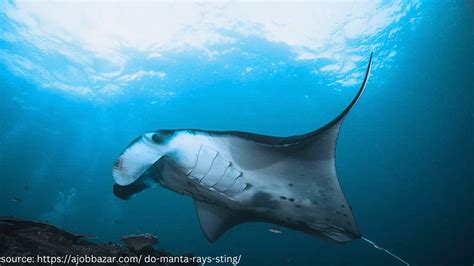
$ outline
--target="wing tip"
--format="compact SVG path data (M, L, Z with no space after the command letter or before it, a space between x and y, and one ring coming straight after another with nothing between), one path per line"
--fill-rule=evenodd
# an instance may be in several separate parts
M343 113L344 115L348 113L353 107L359 99L365 89L369 79L372 67L373 57L373 52L370 53L369 61L367 67L365 76L361 86L357 94L349 105L344 111Z
M338 117L331 122L331 124L337 123L339 121L343 120L345 117L355 105L360 98L365 89L369 79L372 67L373 57L373 52L371 52L370 55L364 79L359 90L358 91L356 95L350 103L343 111Z

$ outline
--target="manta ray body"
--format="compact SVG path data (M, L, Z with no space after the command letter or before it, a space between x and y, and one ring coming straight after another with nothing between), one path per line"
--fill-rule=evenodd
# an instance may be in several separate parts
M302 135L283 137L276 137L236 131L176 130L160 130L147 133L133 141L118 158L113 167L113 176L115 180L114 194L123 199L127 199L140 192L158 185L193 198L195 202L201 227L207 239L212 242L216 240L231 227L245 222L267 222L301 231L333 242L342 243L361 238L360 233L350 206L341 190L336 173L335 156L337 138L343 121L361 96L368 82L372 64L371 55L362 85L353 100L337 117L319 129Z
M209 241L214 241L229 228L241 223L256 221L263 221L290 228L336 242L345 242L361 237L349 204L340 187L336 173L335 158L336 143L342 122L364 91L370 74L371 64L370 60L362 86L353 100L336 118L318 130L302 135L287 137L275 137L243 132L192 130L160 130L144 134L129 145L114 164L113 175L116 183L114 193L121 198L126 199L158 184L173 191L192 197L195 202L202 230Z

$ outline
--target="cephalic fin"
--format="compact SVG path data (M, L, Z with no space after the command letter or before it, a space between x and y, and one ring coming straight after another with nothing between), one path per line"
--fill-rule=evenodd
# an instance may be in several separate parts
M131 143L122 153L113 165L112 174L115 181L118 185L124 186L132 184L144 174L148 169L151 166L162 157L162 153L153 146L143 135Z

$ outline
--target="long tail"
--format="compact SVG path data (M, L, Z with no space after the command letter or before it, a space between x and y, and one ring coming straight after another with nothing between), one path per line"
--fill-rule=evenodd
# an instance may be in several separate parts
M362 236L361 239L372 245L375 248L379 250L383 251L388 254L395 258L406 265L408 266L411 265L404 260L398 256L394 254L388 250L376 244L372 241Z

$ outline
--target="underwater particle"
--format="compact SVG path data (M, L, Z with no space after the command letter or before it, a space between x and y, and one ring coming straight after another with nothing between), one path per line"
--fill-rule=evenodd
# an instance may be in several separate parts
M294 198L290 198L288 199L290 202L294 202L296 200Z
M269 229L268 228L269 232L277 234L281 234L282 232L279 228L275 227L270 228Z
M280 199L284 200L288 199L284 196L280 196Z
M288 186L292 187L295 186L291 183L289 183Z
M150 247L158 243L159 243L159 241L157 237L151 234L147 233L146 234L132 235L122 236L121 240L125 245L134 250L138 251L143 249L147 247Z
M22 199L17 197L12 197L11 200L12 202L21 203L22 201Z

